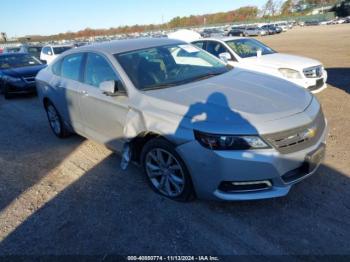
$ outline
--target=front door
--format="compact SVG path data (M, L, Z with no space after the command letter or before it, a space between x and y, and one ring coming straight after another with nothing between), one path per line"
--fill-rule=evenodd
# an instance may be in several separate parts
M84 131L87 136L102 143L115 150L121 151L125 141L124 134L124 125L127 113L128 113L128 99L127 95L115 96L109 96L103 93L99 88L100 83L111 80L118 80L118 76L109 62L103 55L95 53L87 53L84 76L83 94L80 101L80 110L84 124Z

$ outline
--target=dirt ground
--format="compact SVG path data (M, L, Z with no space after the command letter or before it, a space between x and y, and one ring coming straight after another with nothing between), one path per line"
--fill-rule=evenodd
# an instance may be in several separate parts
M315 175L296 185L287 197L261 201L220 203L197 200L187 204L170 201L152 192L146 184L144 176L136 166L130 166L126 172L119 169L120 158L101 145L77 136L62 140L57 139L50 131L43 109L36 97L16 98L9 101L0 98L0 255L13 254L59 255L68 254L103 255L107 254L142 255L176 254L180 255L209 254L213 255L236 254L312 254L316 255L331 254L350 254L350 164L349 160L350 136L350 24L342 25L296 28L280 35L258 38L278 51L307 56L322 61L329 72L329 88L317 95L321 102L329 122L330 132L326 161Z

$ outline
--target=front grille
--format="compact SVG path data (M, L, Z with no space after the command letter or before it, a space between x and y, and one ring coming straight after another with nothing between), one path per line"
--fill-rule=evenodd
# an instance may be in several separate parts
M320 138L325 128L325 122L324 115L321 109L316 118L310 123L301 127L296 128L284 131L266 135L263 136L266 140L280 152L283 154L293 153L304 149L309 147L315 144Z
M29 83L35 82L35 76L31 76L33 77L24 77L24 80Z
M323 73L323 68L320 64L319 66L312 67L304 69L303 72L306 78L318 78L322 77Z

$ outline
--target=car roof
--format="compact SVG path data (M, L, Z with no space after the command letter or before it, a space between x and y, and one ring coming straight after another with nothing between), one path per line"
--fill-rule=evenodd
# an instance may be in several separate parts
M197 40L191 41L193 42L204 41L202 40L207 41L215 41L224 42L232 40L245 39L252 39L248 37L221 37L219 38L202 38Z
M179 40L172 39L166 38L140 38L136 39L115 40L107 42L100 43L79 47L75 49L67 51L72 53L80 51L101 51L109 54L113 54L126 52L143 49L148 48L165 45L178 44L186 44L186 42Z
M71 47L74 45L72 44L49 44L42 47L53 47L51 48L58 47Z

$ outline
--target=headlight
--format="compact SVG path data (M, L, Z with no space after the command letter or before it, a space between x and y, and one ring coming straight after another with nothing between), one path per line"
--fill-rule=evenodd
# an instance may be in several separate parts
M259 149L264 149L271 147L266 143L258 136L254 136L238 135L240 136L232 135L220 135L204 133L199 131L194 130L195 139L203 146L210 149L215 150L236 150Z
M23 80L21 78L9 76L5 76L3 77L6 81L14 83L16 82L20 82Z
M286 68L280 68L279 71L284 77L294 79L298 79L302 78L300 73L297 71L292 69Z

